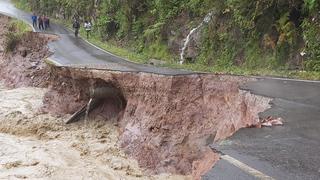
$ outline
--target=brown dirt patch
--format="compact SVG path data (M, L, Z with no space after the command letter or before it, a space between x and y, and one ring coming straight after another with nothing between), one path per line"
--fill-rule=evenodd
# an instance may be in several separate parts
M221 140L230 136L241 128L248 127L259 123L258 113L267 109L270 99L253 95L248 92L239 90L240 85L251 79L221 75L212 75L165 76L141 73L126 73L110 72L102 70L74 69L70 68L54 68L55 74L65 78L65 83L71 93L65 93L65 91L56 91L62 87L54 84L46 96L46 111L63 114L73 112L88 101L88 96L83 96L78 94L88 94L89 89L95 81L103 81L116 87L122 92L127 102L126 108L118 117L120 132L120 143L125 152L138 160L139 165L155 173L167 172L174 173L199 175L214 164L203 161L203 159L214 160L218 159L216 154L209 153L209 159L207 145L215 141ZM58 102L66 101L66 98L71 99L69 106L56 106ZM75 101L78 97L81 100ZM101 113L106 113L108 109Z
M42 34L31 32L26 32L21 38L19 42L15 48L13 52L8 53L4 53L4 45L6 34L8 31L8 25L11 19L5 16L0 16L0 73L1 79L5 82L7 86L14 87L24 87L28 86L41 87L47 87L48 83L50 79L50 72L49 67L44 61L45 59L50 53L47 46L47 43L54 40L57 40L58 36Z
M89 89L97 86L103 82L119 89L126 102L126 107L118 111L111 104L106 101L106 106L92 114L93 118L98 116L104 120L111 120L107 118L111 110L119 113L114 119L119 131L119 146L129 155L137 160L140 166L155 174L164 173L170 173L188 175L192 174L195 179L199 179L220 157L208 149L208 144L228 137L241 128L248 127L259 123L258 113L268 109L270 99L253 95L248 92L239 90L240 85L253 79L232 76L208 74L204 75L167 76L143 73L112 72L104 70L49 67L42 61L48 54L48 50L45 44L51 39L46 36L28 33L15 52L8 56L1 55L0 74L7 84L14 86L26 86L30 85L40 87L48 86L49 89L44 98L43 112L62 117L63 121L71 114L87 103L89 99ZM38 130L49 131L55 131L56 127L48 119L49 124L38 123L43 127L29 128L24 131L39 134ZM27 56L22 57L19 48L28 51ZM58 130L63 126L59 126Z

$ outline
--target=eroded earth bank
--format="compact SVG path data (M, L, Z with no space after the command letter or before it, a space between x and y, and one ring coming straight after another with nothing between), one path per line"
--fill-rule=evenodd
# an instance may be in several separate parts
M3 52L9 22L8 18L1 16L0 21L0 40L1 44L0 69L1 86L0 91L0 164L0 178L38 178L57 179L61 178L130 179L198 179L219 160L219 155L214 153L208 146L211 142L227 138L241 128L259 124L259 113L269 108L269 99L251 94L238 88L241 84L255 79L223 75L207 74L198 74L179 76L167 76L154 74L121 72L93 69L62 67L55 67L44 62L45 58L50 55L45 44L59 37L33 33L28 33L23 36L13 52L7 53ZM89 119L66 125L65 123L71 115L87 104L90 98L90 90L108 86L115 90L104 96L89 115Z

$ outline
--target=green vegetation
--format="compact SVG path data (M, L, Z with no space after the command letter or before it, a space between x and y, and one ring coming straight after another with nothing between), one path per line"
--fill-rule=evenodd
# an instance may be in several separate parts
M94 1L80 0L15 0L19 8L29 9L40 14L48 14L71 24L72 19L78 16L81 21L88 20L92 21L94 25L90 41L95 44L111 52L128 59L143 63L152 58L165 60L170 67L185 68L199 71L220 72L225 72L236 74L271 75L312 79L320 79L320 13L320 2L316 0L295 0L289 1L267 0L184 0L98 0ZM196 50L196 55L184 65L178 65L179 55L183 40L191 29L197 26L210 11L213 15L211 21L200 31L201 35Z
M15 31L16 33L23 34L26 32L28 32L32 31L32 28L26 23L20 20L19 20L14 19L10 21L10 23L9 27Z
M114 54L124 58L128 60L130 60L141 63L146 63L146 59L147 59L143 54L139 54L124 48L121 48L116 46L112 43L109 43L103 42L98 38L95 36L91 36L89 40L91 43ZM80 31L80 34L82 38L86 37L86 35L84 31Z
M12 1L15 5L17 8L30 12L31 10L30 6L29 8L28 0L12 0Z
M5 34L4 50L5 53L13 52L15 49L17 45L20 40L20 36L13 32L9 32Z
M22 36L27 32L33 30L27 24L22 21L16 20L11 20L9 26L8 31L5 35L4 48L5 53L13 52L21 39Z

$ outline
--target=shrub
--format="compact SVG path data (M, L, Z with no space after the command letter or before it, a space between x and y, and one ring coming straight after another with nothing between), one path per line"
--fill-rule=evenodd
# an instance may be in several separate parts
M306 50L307 55L306 59L304 63L306 71L307 70L316 71L320 71L320 31L319 27L320 23L315 21L309 20L305 20L303 23L304 33L304 39L306 43L305 52Z
M14 32L8 32L5 34L4 49L5 53L13 52L15 49L21 38L20 39L20 35Z

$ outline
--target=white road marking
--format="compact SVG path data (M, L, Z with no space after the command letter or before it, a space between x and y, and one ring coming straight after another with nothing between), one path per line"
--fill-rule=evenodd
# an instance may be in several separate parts
M258 79L267 79L278 80L287 81L300 82L315 83L320 83L320 81L314 80L310 80L296 79L284 78L278 77L262 76L248 76L251 77Z
M247 165L232 157L228 155L223 155L220 157L224 160L225 160L231 164L239 168L243 171L259 179L264 180L275 180L275 179L267 175L266 175L259 171Z
M122 59L128 62L134 63L134 62L129 60L128 58L122 57L121 57L110 52L90 42L90 41L83 37L79 34L79 37L88 44L97 49L104 52L105 53L111 55L120 59ZM64 26L66 28L72 32L73 32L75 31L71 28Z

